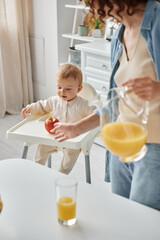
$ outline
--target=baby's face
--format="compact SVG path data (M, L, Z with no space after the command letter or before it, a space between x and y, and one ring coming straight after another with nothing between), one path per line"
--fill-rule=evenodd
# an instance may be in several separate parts
M57 94L62 100L69 101L75 98L77 94L81 89L82 87L79 83L77 79L76 81L73 77L69 77L67 78L63 78L57 79Z

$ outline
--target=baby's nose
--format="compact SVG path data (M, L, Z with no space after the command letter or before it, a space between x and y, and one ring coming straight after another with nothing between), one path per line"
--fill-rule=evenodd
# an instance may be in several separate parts
M64 92L65 92L65 88L62 88L61 91Z

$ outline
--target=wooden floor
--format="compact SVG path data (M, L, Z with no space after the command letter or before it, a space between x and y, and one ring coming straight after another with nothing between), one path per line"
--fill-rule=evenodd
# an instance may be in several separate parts
M6 139L6 131L13 126L22 120L22 117L19 115L9 115L7 114L4 119L0 119L0 160L4 159L13 158L21 158L22 153L23 149L23 142L19 141L12 140ZM101 186L105 188L110 188L110 184L104 182L105 160L105 149L97 144L93 144L91 150L90 156L91 166L91 172L92 184ZM75 166L71 172L70 175L76 177L78 180L85 181L85 166L84 155L81 153ZM57 170L60 164L60 163L62 156L62 152L59 152L52 155L52 168ZM32 160L33 160L34 153L37 146L35 145L34 145L30 147L28 152L27 159Z

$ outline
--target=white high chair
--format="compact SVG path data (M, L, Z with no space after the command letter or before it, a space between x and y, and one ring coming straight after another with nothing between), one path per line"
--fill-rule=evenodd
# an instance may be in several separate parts
M55 137L47 132L44 127L44 122L49 116L49 114L46 114L42 115L32 115L28 117L7 131L6 137L9 139L14 139L24 141L24 146L22 155L22 159L27 157L28 148L33 144L40 144L57 146L58 151L62 150L63 152L63 148L77 149L81 149L85 157L86 182L91 183L90 160L90 150L95 137L98 135L99 131L99 127L98 127L79 136L78 137L66 140L67 141L59 142L53 138ZM83 83L83 87L79 95L80 96L88 100L90 100L94 97L98 96L95 90L91 85L87 83ZM51 167L51 155L48 160L48 167Z

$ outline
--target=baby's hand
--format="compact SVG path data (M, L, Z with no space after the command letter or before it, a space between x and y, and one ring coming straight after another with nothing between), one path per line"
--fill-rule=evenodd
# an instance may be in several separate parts
M31 111L32 110L28 107L24 107L26 108L23 108L21 112L21 116L24 118L26 118L26 114L29 114Z

